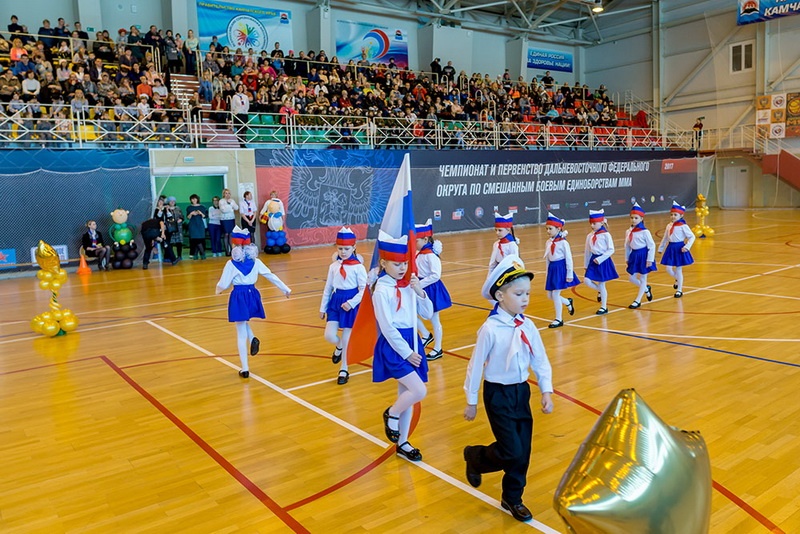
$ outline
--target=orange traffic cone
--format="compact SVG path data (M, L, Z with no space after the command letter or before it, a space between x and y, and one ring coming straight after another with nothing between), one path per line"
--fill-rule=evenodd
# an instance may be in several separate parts
M92 271L87 264L85 257L82 253L80 256L80 262L79 266L77 270L77 274L82 275L91 275Z

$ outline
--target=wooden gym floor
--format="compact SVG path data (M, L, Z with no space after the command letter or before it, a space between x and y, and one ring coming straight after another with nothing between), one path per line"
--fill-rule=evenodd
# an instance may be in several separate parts
M710 451L714 484L711 532L800 532L800 329L800 210L779 211L713 211L709 221L718 233L693 247L696 264L686 269L685 296L677 300L663 267L651 277L655 299L638 310L627 310L636 289L624 280L609 283L611 313L597 317L595 294L582 285L574 290L576 313L561 330L547 330L554 312L543 291L543 227L519 228L523 260L537 274L529 313L542 334L554 370L555 412L545 417L535 407L534 448L525 499L536 521L521 525L499 509L500 474L486 475L478 491L465 484L462 447L492 440L482 406L475 423L462 420L464 374L477 331L489 309L479 295L494 235L489 231L442 236L444 277L455 304L443 314L446 357L432 363L428 397L423 401L412 440L425 456L419 465L397 458L383 435L381 412L395 399L394 383L372 384L368 365L354 365L349 385L338 387L317 309L332 248L312 248L263 259L295 291L288 302L265 279L259 282L269 318L251 322L263 352L251 360L251 379L239 379L234 327L226 321L227 296L214 296L214 287L226 258L90 275L82 279L73 274L58 300L81 318L80 331L52 339L30 333L28 320L47 309L48 293L37 288L35 277L0 281L0 532L410 532L564 532L564 527L552 506L553 491L597 416L620 389L634 387L667 424L702 432ZM568 224L576 265L582 265L587 222ZM627 218L610 221L618 249L613 259L622 272L622 241ZM660 237L668 218L665 214L648 216L647 224ZM368 258L372 242L360 246Z

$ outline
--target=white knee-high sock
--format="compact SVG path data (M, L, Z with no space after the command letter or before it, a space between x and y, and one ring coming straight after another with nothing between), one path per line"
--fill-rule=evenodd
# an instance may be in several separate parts
M560 295L560 291L551 291L555 312L555 318L558 322L562 320L562 311L563 305L562 298Z
M249 322L246 323L247 332L247 336L248 344L255 337L254 333L249 323Z
M677 291L681 291L682 293L684 278L681 266L677 266L676 268L675 266L675 277L677 285Z
M608 294L607 287L605 282L598 282L599 290L601 301L601 307L607 309L607 302Z
M412 405L400 414L399 425L400 436L397 444L401 444L409 440L410 434L410 428L414 409Z
M431 320L432 325L433 329L434 339L434 350L438 351L442 349L442 344L443 330L440 318L439 312L435 312Z
M342 349L342 358L341 362L340 371L348 371L347 354L347 349L349 342L352 329L348 328L344 328L342 331L341 343Z
M584 284L591 289L598 291L600 290L600 283L594 282L593 280L586 278L584 278Z
M639 275L635 274L631 274L633 275L629 275L629 281L638 287L641 286L641 282L639 278Z
M417 325L418 333L423 340L424 340L430 335L430 331L427 328L422 319L418 317L417 320Z
M246 321L236 321L237 339L237 344L242 371L249 371L248 356L249 352L248 339L248 332L249 326Z
M640 303L642 302L642 298L647 290L647 276L646 274L640 275L641 277L639 281L639 289L637 293L636 301Z
M677 278L676 275L675 271L675 267L671 266L666 266L666 270L667 274L673 278Z
M338 321L330 321L326 323L324 335L325 340L330 343L335 345L337 348L341 348L341 340L338 334L339 326Z

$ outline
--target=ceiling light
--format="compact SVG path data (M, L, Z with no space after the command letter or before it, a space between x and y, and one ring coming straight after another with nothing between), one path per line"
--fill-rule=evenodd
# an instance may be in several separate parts
M595 13L600 13L604 11L604 6L603 8L602 0L595 0L594 5L591 10Z

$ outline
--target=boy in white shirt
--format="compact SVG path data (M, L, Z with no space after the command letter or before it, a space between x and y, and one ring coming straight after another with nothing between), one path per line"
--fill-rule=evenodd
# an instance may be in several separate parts
M552 371L540 336L532 321L523 315L529 301L533 273L526 271L522 261L517 255L507 255L491 272L482 289L482 297L498 303L478 332L478 339L468 366L465 383L467 403L463 418L473 421L477 413L478 394L483 377L483 396L487 415L496 441L488 446L468 446L464 448L467 481L474 487L479 487L482 473L503 471L501 505L518 521L529 521L533 516L522 501L530 459L533 422L530 406L529 368L533 369L541 392L541 411L547 415L553 411L552 391Z

